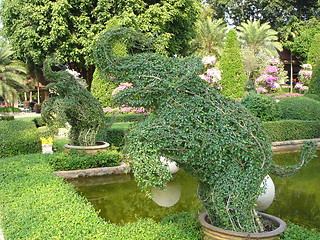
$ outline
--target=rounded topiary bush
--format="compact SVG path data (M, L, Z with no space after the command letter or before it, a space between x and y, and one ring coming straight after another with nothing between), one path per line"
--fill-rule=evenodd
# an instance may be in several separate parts
M316 94L305 94L304 97L305 97L319 101L320 101L320 95Z
M280 108L282 113L281 115L281 119L285 119L306 120L320 120L320 102L306 97L296 97L294 98L289 98L281 100L278 104Z
M261 119L261 121L274 121L279 119L281 114L280 111L279 107L276 102L276 100L270 97L270 96L258 94L250 94L245 97L241 102L247 109L257 117Z

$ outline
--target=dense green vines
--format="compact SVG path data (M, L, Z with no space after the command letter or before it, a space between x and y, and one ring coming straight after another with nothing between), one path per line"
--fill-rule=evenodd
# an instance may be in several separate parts
M119 82L130 82L133 86L119 92L116 96L116 100L122 104L138 107L144 107L153 113L148 119L132 127L129 132L125 152L129 158L133 160L132 168L135 176L140 186L146 188L150 186L160 187L170 180L171 176L161 162L159 157L164 156L177 162L180 167L197 178L199 182L198 195L213 225L228 229L245 232L258 232L262 230L259 218L255 212L254 206L259 195L263 190L260 185L265 176L270 172L272 151L271 147L258 119L250 113L239 103L219 95L213 87L198 76L203 70L203 66L199 58L195 57L181 58L173 58L161 56L154 54L136 54L130 56L119 58L112 56L106 58L112 60L112 65L103 59L97 59L101 63L106 62L99 68L107 68ZM100 45L100 51L107 50L109 46Z

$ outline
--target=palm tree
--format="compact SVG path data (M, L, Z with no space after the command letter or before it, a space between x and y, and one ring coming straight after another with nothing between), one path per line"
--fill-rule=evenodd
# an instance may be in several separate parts
M208 16L207 16L200 20L196 23L197 33L196 37L191 43L196 47L195 53L201 57L213 55L219 58L221 55L223 48L223 40L224 40L227 28L226 27L226 23L221 19L213 20Z
M266 55L270 57L273 57L278 55L277 51L282 51L282 44L278 40L277 31L273 30L269 24L265 23L261 24L260 21L256 21L252 22L248 20L246 23L241 23L241 26L237 27L239 37L242 42L244 48L248 48L249 50L253 51L254 55L261 53Z
M24 82L25 78L25 74L28 72L25 66L21 61L13 60L13 53L7 45L0 47L0 95L6 100L12 103L14 99L17 95L18 91L25 90L26 86Z

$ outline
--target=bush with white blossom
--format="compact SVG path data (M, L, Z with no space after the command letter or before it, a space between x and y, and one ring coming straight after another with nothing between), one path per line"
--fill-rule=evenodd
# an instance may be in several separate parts
M220 83L221 79L221 71L216 67L214 67L216 60L215 56L207 56L202 59L202 61L205 66L206 71L205 73L200 75L200 78L206 81L211 84L217 89L221 89L222 87Z

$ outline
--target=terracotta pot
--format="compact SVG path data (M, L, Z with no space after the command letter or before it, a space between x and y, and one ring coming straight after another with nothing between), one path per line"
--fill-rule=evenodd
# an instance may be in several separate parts
M216 227L208 223L206 220L207 213L203 213L199 215L199 219L201 224L204 228L205 239L233 240L239 240L258 239L269 240L274 239L280 235L281 233L285 231L286 227L286 223L282 220L274 216L259 212L258 214L263 218L272 221L278 227L274 230L269 232L257 233L250 233L238 232L229 230L225 230L221 228Z
M96 154L100 152L107 151L110 145L111 144L104 142L100 141L95 143L97 144L94 146L75 146L67 144L63 146L67 149L64 150L67 152L71 150L69 149L74 149L80 151L84 151L89 154Z

